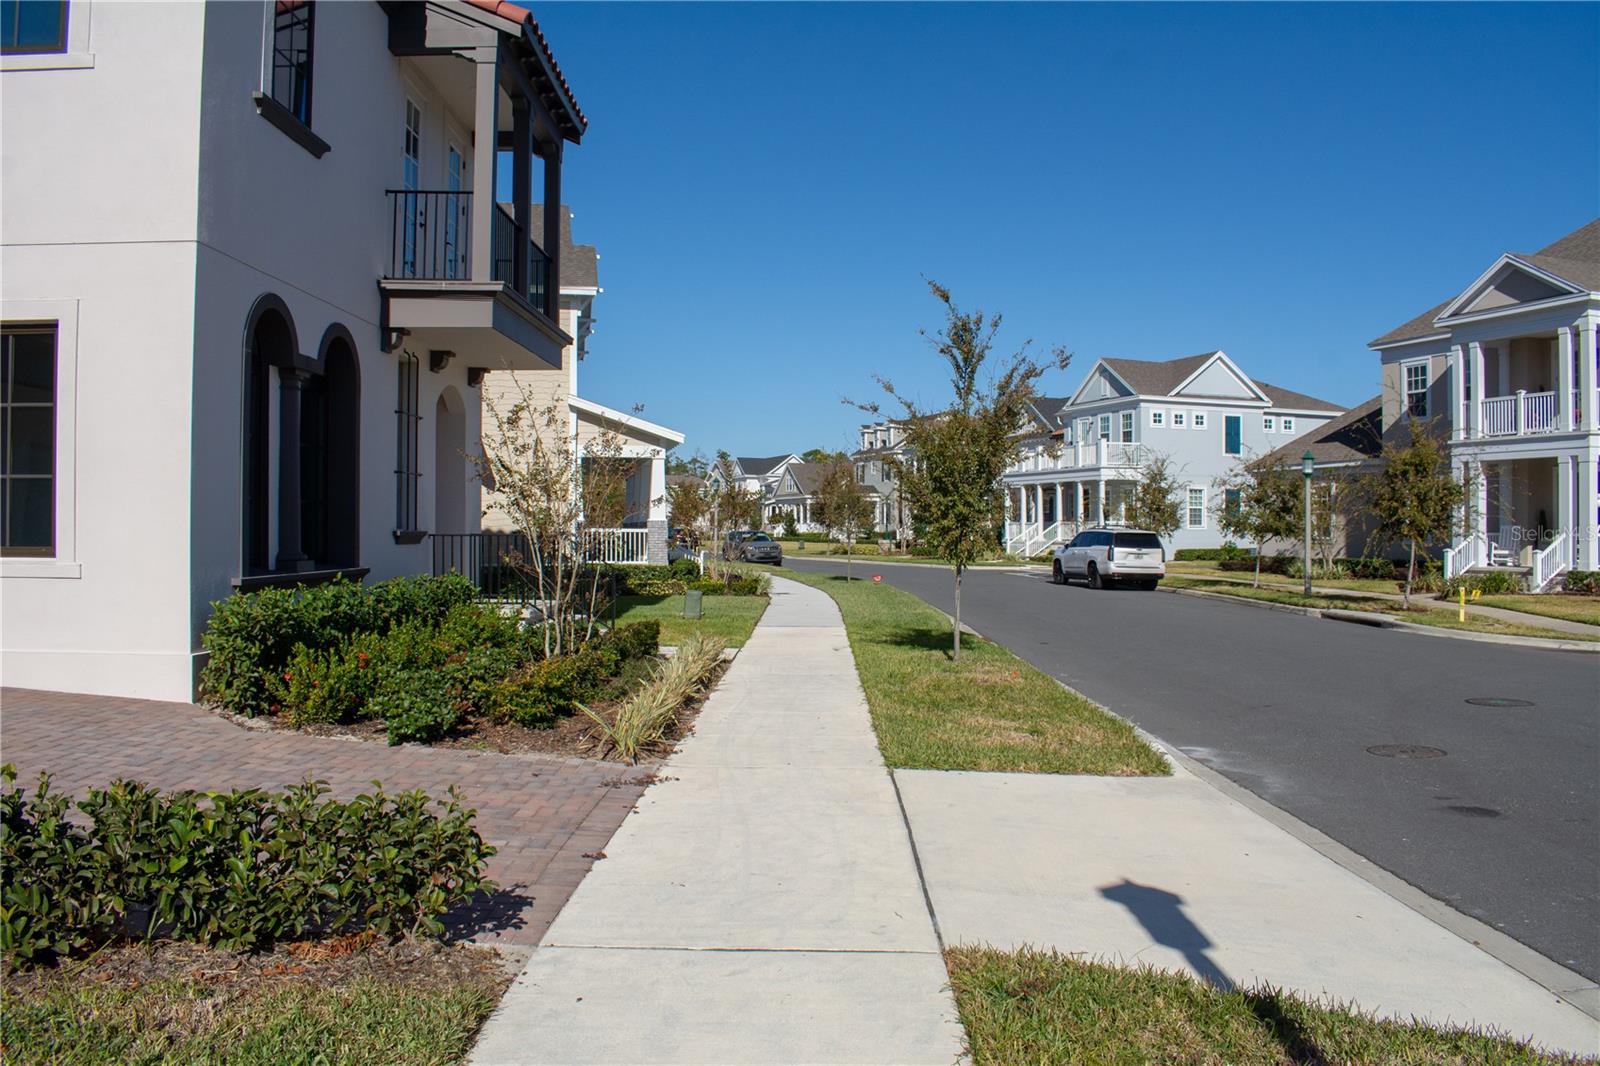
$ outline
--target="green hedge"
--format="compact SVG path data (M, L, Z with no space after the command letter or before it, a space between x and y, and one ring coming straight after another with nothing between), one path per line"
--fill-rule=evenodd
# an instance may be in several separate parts
M1440 577L1427 582L1427 591L1437 590L1441 599L1456 600L1463 589L1469 594L1476 592L1484 595L1517 593L1523 591L1523 582L1520 575L1505 573L1459 575L1446 581Z
M1569 570L1564 576L1563 583L1563 592L1593 595L1600 595L1600 571Z
M192 940L231 949L253 949L281 939L367 927L388 935L442 933L442 914L492 885L482 874L494 851L472 825L475 815L453 788L446 802L417 791L388 795L379 787L348 802L327 799L327 785L311 781L286 791L160 792L137 782L117 781L77 801L52 791L46 774L31 794L16 786L14 767L0 768L0 952L14 967L83 954L112 941L140 936Z
M1229 542L1217 548L1186 548L1174 550L1173 561L1214 561L1248 559L1254 560L1254 552Z
M668 566L610 566L605 572L616 579L618 595L663 596L681 595L690 590L699 591L706 595L760 595L766 593L766 582L758 576L736 578L731 584L720 578L702 577L697 564L690 560L679 559Z

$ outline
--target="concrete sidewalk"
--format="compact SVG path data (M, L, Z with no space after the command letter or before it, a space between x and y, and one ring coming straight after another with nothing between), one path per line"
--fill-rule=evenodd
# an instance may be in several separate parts
M1498 1028L1555 1049L1593 1054L1600 1049L1600 1021L1393 897L1178 765L1172 778L1114 778L896 770L935 913L947 944L1050 947L1086 957L1190 971L1222 985L1266 982L1307 995L1348 1002L1379 1015ZM1573 975L1579 985L1561 990L1577 1003L1594 998L1593 984Z
M694 731L607 846L607 854L579 887L483 1030L473 1063L953 1063L962 1054L962 1034L892 782L882 763L839 613L824 592L775 578L771 606L703 709Z

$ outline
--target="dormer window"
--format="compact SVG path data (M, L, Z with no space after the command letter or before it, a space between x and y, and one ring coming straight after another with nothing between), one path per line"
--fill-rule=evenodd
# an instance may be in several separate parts
M6 55L60 53L67 51L68 4L63 0L3 0L0 4L0 52Z
M271 97L301 123L309 127L311 123L313 57L313 40L315 5L311 0L275 0L273 37Z

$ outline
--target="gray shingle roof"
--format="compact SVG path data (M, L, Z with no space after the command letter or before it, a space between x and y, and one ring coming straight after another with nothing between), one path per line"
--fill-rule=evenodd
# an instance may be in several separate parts
M811 496L816 493L829 464L818 462L800 462L790 465L787 472L792 475L799 490L800 496ZM775 495L775 499L794 498L795 494L786 492L781 487Z
M769 474L781 463L790 457L790 452L768 457L737 457L735 460L744 476L765 476Z
M1137 393L1148 395L1167 395L1216 354L1218 349L1201 354L1164 361L1158 361L1117 358L1107 358L1100 360Z
M1265 460L1276 465L1297 464L1308 449L1319 464L1358 462L1381 455L1382 423L1382 394L1313 429L1267 454Z
M1345 410L1342 406L1323 401L1310 396L1263 382L1255 378L1255 383L1270 399L1273 407L1300 410L1313 410L1337 412Z
M1534 253L1506 253L1590 291L1600 291L1600 219L1596 219ZM1368 343L1371 348L1430 335L1439 331L1432 322L1460 293Z
M570 206L564 204L561 208L560 238L561 280L563 287L598 288L598 253L594 245L574 245L572 237L572 214ZM541 247L545 247L543 205L534 203L530 215L530 238ZM501 203L509 215L513 210L513 204Z

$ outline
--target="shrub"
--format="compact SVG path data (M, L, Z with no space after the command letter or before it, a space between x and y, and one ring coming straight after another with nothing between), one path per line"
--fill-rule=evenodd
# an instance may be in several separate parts
M379 787L346 803L326 798L326 784L309 782L279 793L255 790L200 794L186 790L164 794L138 783L116 781L75 804L88 826L67 822L72 800L52 793L45 775L32 795L14 787L15 769L5 766L0 797L0 949L11 964L20 965L80 954L132 932L203 942L231 949L250 949L308 933L367 927L388 935L442 933L441 914L492 884L481 875L493 852L473 827L475 814L452 788L446 803L417 791L388 795Z
M374 634L360 634L325 652L302 645L296 646L282 674L270 680L269 689L274 701L269 709L295 726L311 723L344 723L359 717L379 686L382 675L381 639Z
M1432 586L1423 591L1438 591L1441 599L1452 600L1458 598L1460 591L1465 589L1469 595L1475 591L1485 595L1514 593L1522 591L1522 578L1518 575L1507 573L1488 573L1460 575L1445 581L1431 574L1424 575L1423 581Z
M1563 584L1563 592L1574 593L1590 595L1600 595L1600 571L1569 570L1564 577Z
M1390 559L1380 558L1350 558L1337 561L1345 565L1350 576L1355 578L1383 580L1394 580L1403 577L1403 566Z
M1293 558L1289 556L1277 555L1279 556L1263 556L1260 560L1260 572L1266 574L1286 575ZM1223 559L1218 562L1219 569L1226 572L1255 572L1257 564L1254 555L1239 559Z
M1254 553L1231 542L1226 542L1219 548L1191 548L1177 549L1173 554L1173 561L1211 561L1253 559Z
M453 608L475 602L476 591L472 583L462 575L453 573L440 576L417 575L393 578L371 586L370 593L383 630L402 621L417 619L439 624Z
M606 681L616 676L625 662L657 654L659 647L660 622L652 620L624 625L589 642L576 653L535 662L484 688L480 710L494 721L512 721L529 728L547 727L556 717L573 713L582 700L591 699L603 688Z
M620 705L613 720L609 722L588 707L580 707L594 723L604 745L634 763L647 750L660 744L686 701L703 690L706 680L720 661L725 645L719 638L697 633L682 645L675 656L661 665L650 679Z
M413 668L397 672L385 678L370 706L370 712L384 720L390 745L408 742L427 743L441 738L457 725L462 715L462 693L448 673L426 668Z

